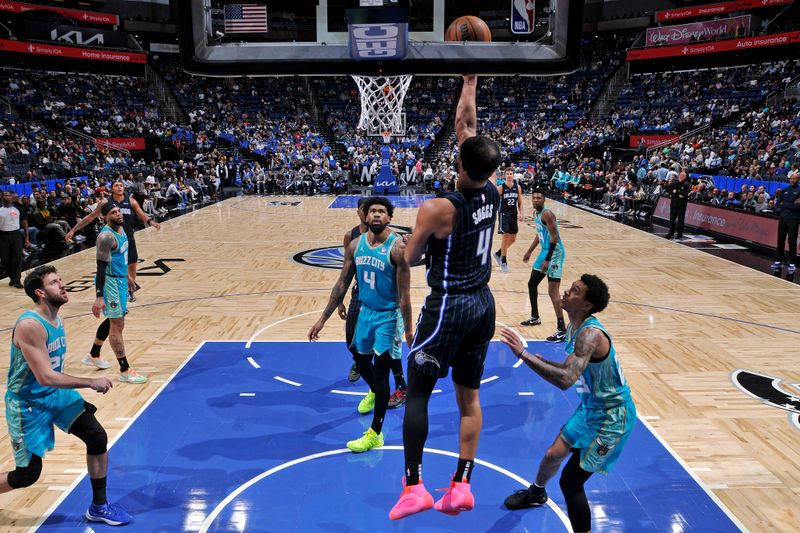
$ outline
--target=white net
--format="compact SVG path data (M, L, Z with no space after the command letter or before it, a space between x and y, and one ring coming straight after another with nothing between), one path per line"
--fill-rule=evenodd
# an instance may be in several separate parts
M357 129L364 130L371 134L374 132L383 136L385 132L396 135L404 134L403 113L403 105L405 97L413 76L408 75L381 77L358 76L352 75L359 89L361 102L361 113Z

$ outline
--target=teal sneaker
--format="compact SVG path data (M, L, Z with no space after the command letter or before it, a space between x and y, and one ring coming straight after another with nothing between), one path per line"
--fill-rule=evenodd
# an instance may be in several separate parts
M369 413L374 410L375 402L375 395L371 390L360 402L358 406L358 412L363 415Z
M368 451L374 448L382 447L384 444L384 438L383 433L376 434L372 428L368 428L361 438L347 442L347 447L355 453L360 453Z

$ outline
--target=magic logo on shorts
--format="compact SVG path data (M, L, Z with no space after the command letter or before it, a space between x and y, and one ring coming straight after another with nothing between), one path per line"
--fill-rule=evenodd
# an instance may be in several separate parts
M415 355L415 360L416 364L422 366L427 363L434 364L437 368L441 368L439 362L436 358L429 354L423 351L418 351Z

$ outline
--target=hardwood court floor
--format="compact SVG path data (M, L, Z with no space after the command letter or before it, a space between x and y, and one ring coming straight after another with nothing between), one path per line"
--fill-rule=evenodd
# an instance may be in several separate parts
M800 290L798 286L559 203L547 202L561 220L561 234L566 247L565 278L569 283L585 271L601 275L610 285L612 302L600 318L613 336L641 418L649 422L685 463L751 531L792 531L800 521L800 434L784 412L745 395L731 383L730 372L741 368L800 384ZM105 396L82 390L87 400L99 406L98 416L113 440L203 339L246 340L266 326L257 339L302 340L327 299L337 271L300 266L291 260L296 252L340 244L342 235L355 224L354 209L327 209L333 198L238 197L164 223L160 232L149 228L136 235L144 273L139 279L143 289L131 307L125 334L128 357L135 368L152 379L144 386L118 384ZM57 432L56 449L47 455L41 480L33 487L0 496L0 531L24 531L34 525L85 467L85 450L79 440ZM512 326L528 316L527 285L529 269L520 258L535 233L527 220L509 254L510 275L495 270L491 283L497 302L497 320ZM89 314L94 291L71 292L71 300L62 310L69 344L68 373L85 376L93 372L79 363L91 343L98 321ZM31 305L25 294L0 283L0 346L8 346L14 319ZM55 261L63 280L78 288L87 286L94 270L94 249ZM539 306L545 325L534 328L516 327L528 339L544 339L556 326L546 295L540 294ZM427 292L422 268L412 270L412 299L415 316ZM0 471L14 468L8 435L0 434ZM334 316L321 334L324 340L343 339L343 324ZM416 209L397 209L393 224L413 226ZM8 358L2 357L0 372L7 373ZM113 360L111 349L106 345L103 357ZM300 205L267 205L282 200ZM125 482L111 477L109 484Z

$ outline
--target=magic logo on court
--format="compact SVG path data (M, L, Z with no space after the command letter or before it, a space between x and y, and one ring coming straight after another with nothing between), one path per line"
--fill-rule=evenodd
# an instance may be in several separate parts
M307 250L296 253L291 256L291 260L299 264L311 267L338 270L342 268L344 257L344 250L343 246L330 246ZM411 234L411 228L406 226L390 225L394 232L401 236ZM412 266L418 266L424 264L424 256L420 261Z

